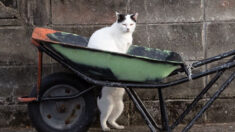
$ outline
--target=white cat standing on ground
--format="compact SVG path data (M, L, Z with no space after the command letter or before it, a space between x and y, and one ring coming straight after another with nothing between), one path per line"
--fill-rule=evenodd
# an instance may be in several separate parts
M107 27L100 29L93 33L89 40L88 47L103 50L121 53L126 53L128 49L131 45L133 40L132 35L135 30L137 17L138 17L138 13L125 15L116 12L117 21L114 23L109 27ZM125 92L126 91L122 88L103 87L101 93L101 98L97 98L97 104L100 111L100 121L103 131L108 131L111 129L107 126L107 122L113 127L117 129L124 129L124 126L117 124L116 121L121 114L122 114L124 108L123 97Z

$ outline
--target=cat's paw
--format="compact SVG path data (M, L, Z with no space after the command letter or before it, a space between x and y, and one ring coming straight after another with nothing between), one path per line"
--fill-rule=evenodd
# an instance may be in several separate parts
M106 132L106 131L110 131L111 129L109 127L105 127L101 129Z
M109 122L111 126L115 128L116 129L124 129L125 127L116 123L117 122Z
M117 129L122 129L126 128L122 125L119 125L114 127Z

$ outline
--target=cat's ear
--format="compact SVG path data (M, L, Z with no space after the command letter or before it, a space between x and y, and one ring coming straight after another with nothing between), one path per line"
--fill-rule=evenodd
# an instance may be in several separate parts
M132 20L134 20L136 22L138 17L138 13L136 13L131 16Z
M134 16L134 17L136 21L138 17L138 13L135 13Z
M116 11L115 12L117 20L118 18L118 17L120 13Z
M119 14L121 13L116 12L116 18L118 23L119 23L125 20L125 15L123 14Z

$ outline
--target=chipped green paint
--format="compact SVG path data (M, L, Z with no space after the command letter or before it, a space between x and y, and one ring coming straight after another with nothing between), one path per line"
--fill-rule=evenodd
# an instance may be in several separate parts
M148 59L155 60L159 61L168 62L179 64L183 64L183 62L181 58L177 53L167 50L162 50L154 48L150 48L136 45L132 45L128 50L127 54L132 55L136 56L135 57L139 56L137 57Z
M57 36L55 33L51 34L47 34L51 36L49 37L52 37L56 39L59 39L58 37L63 37L64 40L65 39L68 37L69 34L69 36L80 37L79 35L65 32L56 32L61 34L61 36ZM61 40L63 38L60 38Z
M145 48L146 51L151 51L153 49L146 47ZM135 47L137 47L136 45Z
M172 52L168 50L164 50L156 49L155 47L155 49L147 47L143 47L145 48L145 51L154 51L152 50L156 51L163 52L169 55L169 54ZM133 48L140 47L138 45L133 45L129 48Z
M156 61L150 61L135 57L116 55L109 53L110 52L94 51L82 48L71 48L56 44L51 44L52 47L58 52L68 59L75 63L81 64L89 66L102 68L106 69L110 69L114 75L118 80L127 81L135 81L140 82L149 81L160 80L166 77L173 71L178 68L178 65L176 65L168 63L164 63Z
M80 35L70 33L64 32L59 32L63 35L69 35L78 36Z
M163 52L167 53L169 55L172 51L167 50L163 50Z

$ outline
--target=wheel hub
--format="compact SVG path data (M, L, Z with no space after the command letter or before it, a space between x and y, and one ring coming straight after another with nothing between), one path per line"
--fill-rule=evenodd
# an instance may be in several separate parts
M50 126L57 129L63 130L71 127L79 118L81 114L85 107L85 102L83 98L82 97L78 98L64 101L51 101L41 102L40 105L40 113L44 121ZM52 96L50 97L57 96L65 96L72 95L78 92L79 91L75 88L68 85L62 84L54 86L53 87L49 89L44 93L43 97L45 97Z

